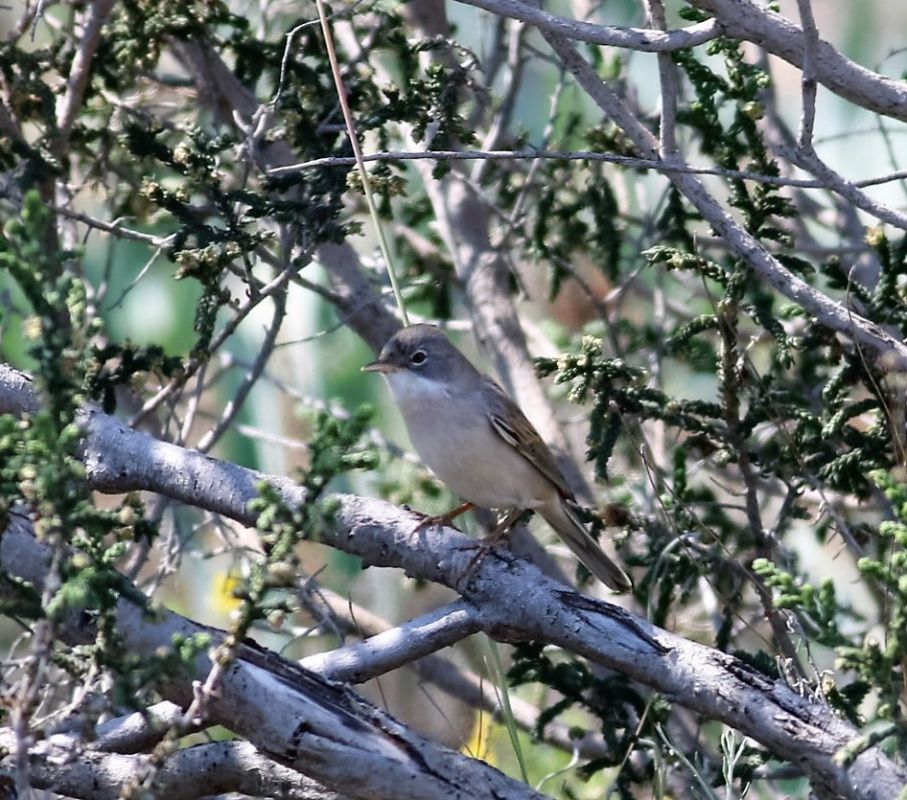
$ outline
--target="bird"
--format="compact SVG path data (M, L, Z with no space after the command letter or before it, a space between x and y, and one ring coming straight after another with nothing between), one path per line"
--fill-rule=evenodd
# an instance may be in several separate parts
M512 510L498 530L503 531L529 509L540 514L595 577L616 591L628 591L633 585L624 570L606 555L579 517L577 501L547 444L518 406L492 378L479 371L436 325L416 324L401 329L384 344L377 360L363 366L362 371L382 374L402 415L411 440L421 459L453 493L467 501L449 513L427 521L449 523L454 517L474 507Z

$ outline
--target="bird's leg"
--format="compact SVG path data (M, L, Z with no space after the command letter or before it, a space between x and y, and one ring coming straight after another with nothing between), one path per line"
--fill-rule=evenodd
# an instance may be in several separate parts
M467 576L474 569L479 561L486 555L506 536L510 533L514 526L527 511L524 509L515 509L507 513L491 533L479 541L476 546L477 550L466 570Z
M483 544L489 548L495 545L508 534L509 534L515 525L525 512L525 509L515 509L507 513L489 535L483 539Z
M449 526L455 518L477 507L469 502L465 502L444 514L436 516L427 516L419 522L412 532L415 533L425 528L437 525L444 526Z

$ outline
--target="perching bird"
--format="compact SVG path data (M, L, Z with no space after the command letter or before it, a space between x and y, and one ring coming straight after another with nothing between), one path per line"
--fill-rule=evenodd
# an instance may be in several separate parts
M478 371L436 326L420 324L401 329L384 346L377 361L364 366L362 370L383 373L401 412L413 444L425 464L456 494L468 502L444 517L445 522L472 506L537 511L593 574L612 589L625 592L633 586L625 572L605 554L577 515L575 499L549 448L520 409L492 379Z

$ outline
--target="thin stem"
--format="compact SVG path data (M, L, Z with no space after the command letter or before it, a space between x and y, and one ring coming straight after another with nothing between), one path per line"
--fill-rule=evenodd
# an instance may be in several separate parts
M376 230L380 248L385 262L396 302L405 326L410 324L394 268L386 238L378 214L369 177L366 169L362 151L356 134L355 127L342 79L329 23L322 0L316 0L317 9L325 41L325 45L348 135L360 174L367 205Z

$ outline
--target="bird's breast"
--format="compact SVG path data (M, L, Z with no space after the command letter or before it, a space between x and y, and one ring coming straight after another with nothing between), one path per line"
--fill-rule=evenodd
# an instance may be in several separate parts
M484 410L481 393L452 394L443 384L405 373L394 373L387 376L392 391L403 416L413 445L425 464L440 478L453 493L479 506L495 508L534 508L549 499L554 488L534 466L495 433Z

